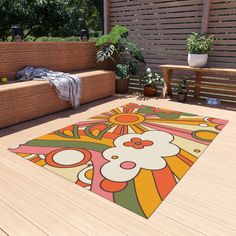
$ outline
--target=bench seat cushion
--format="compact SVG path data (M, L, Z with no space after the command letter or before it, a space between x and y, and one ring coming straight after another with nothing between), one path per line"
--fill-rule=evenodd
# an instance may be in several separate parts
M0 86L0 128L15 124L32 119L68 108L72 106L66 101L59 99L55 89L49 85L48 81L28 81L26 82L15 82ZM96 70L91 71L77 72L71 73L81 77L82 86L81 104L83 104L113 95L115 92L115 77L114 72L110 71Z

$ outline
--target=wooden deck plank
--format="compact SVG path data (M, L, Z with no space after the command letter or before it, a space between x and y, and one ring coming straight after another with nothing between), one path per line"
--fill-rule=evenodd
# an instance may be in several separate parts
M52 198L56 194L62 204L63 200L68 200L67 204L75 203L77 211L82 210L92 214L102 220L100 225L95 226L100 227L106 223L108 228L112 227L119 232L129 235L142 235L145 233L149 235L205 235L227 235L236 234L236 223L235 219L236 213L236 206L235 202L236 194L236 175L235 171L236 165L236 160L234 151L236 124L236 113L232 111L206 107L200 105L188 104L182 104L164 99L160 100L152 99L144 101L139 101L137 97L130 97L125 99L121 98L107 99L86 105L82 106L78 112L72 111L67 111L58 113L0 131L1 138L0 144L3 148L0 149L1 157L0 162L4 165L5 171L9 168L9 178L15 171L22 181L27 180L23 185L28 195L32 196L26 188L26 183L37 182L39 187L37 194L43 194L47 190ZM84 189L79 187L55 174L37 166L7 151L6 149L57 129L88 118L94 115L129 102L143 104L202 115L216 117L231 120L226 127L202 155L192 168L174 189L153 215L147 220L140 217L135 214ZM13 206L18 207L20 200L15 196L9 200L13 204L14 197L18 203ZM18 181L14 181L15 186L22 186ZM65 216L64 223L71 220ZM44 218L47 219L48 213L45 212ZM76 212L75 216L79 219L80 215ZM56 226L65 230L63 225ZM103 235L110 235L107 231ZM21 209L24 214L29 214ZM39 225L43 228L39 221Z
M189 211L199 215L200 216L210 220L218 224L225 226L225 227L230 229L235 230L235 214L233 214L224 209L218 207L211 203L207 202L198 199L197 200L195 196L191 195L187 198L184 194L179 193L175 193L167 199L166 198L166 203L174 204L176 206L181 207L181 208ZM207 203L207 209L205 206Z
M0 236L8 236L10 234L7 234L4 230L0 228Z
M79 228L87 234L99 235L103 235L108 232L117 236L121 235L125 235L118 230L103 222L97 218L86 212L80 209L77 205L62 198L58 195L45 188L33 181L27 178L15 171L5 166L2 162L1 170L1 174L0 179L6 179L8 183L13 185L21 189L19 190L24 193L30 193L30 197L36 202L39 201L39 203L43 204L45 208L50 209L55 214L63 218L70 224L74 226ZM79 218L76 216L80 216Z
M122 232L125 232L129 235L143 235L143 232L147 232L151 235L157 235L161 232L154 226L147 227L145 223L146 220L127 210L85 189L81 188L77 186L73 183L51 172L36 165L32 165L29 161L23 159L13 154L10 159L4 157L4 154L2 154L3 158L0 160L1 165L4 164L12 167L15 171L22 172L22 169L27 169L27 172L21 174L27 175L31 179L41 184L50 191L52 191L57 194L71 202L78 205L89 212L94 213L98 217L105 220L107 224L111 224L115 227L119 227ZM81 215L77 215L77 218L80 219ZM136 227L130 227L130 225L136 225ZM107 235L109 233L107 227L106 229ZM129 218L129 215L134 216ZM119 211L116 211L118 207Z
M193 229L197 229L200 232L207 235L235 235L236 231L225 226L217 222L214 222L214 220L204 217L204 215L199 215L194 212L192 212L187 209L183 209L181 205L177 206L173 204L166 201L166 202L161 205L158 210L158 213L154 213L156 214L160 214L167 215L172 219L185 225L191 225ZM154 216L151 220L156 218Z
M48 234L55 235L63 235L67 234L74 235L87 235L79 230L79 229L68 223L61 218L56 215L51 211L43 206L38 202L29 197L29 195L22 192L7 182L0 179L0 200L8 203L10 207L21 213L25 218L29 219L41 229ZM4 217L4 213L3 215L0 217ZM47 215L46 220L44 219Z
M6 204L4 202L0 201L0 210L4 215L4 217L1 217L0 222L0 228L2 231L0 230L0 236L2 232L3 234L3 235L7 234L12 235L17 235L20 231L20 235L24 235L26 236L31 234L32 235L39 236L46 235L46 233L45 233L39 229L36 225L34 225L29 221L15 211Z

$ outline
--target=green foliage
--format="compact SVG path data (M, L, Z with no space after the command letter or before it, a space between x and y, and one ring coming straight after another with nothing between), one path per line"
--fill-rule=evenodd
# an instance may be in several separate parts
M11 34L10 30L12 25L19 24L23 27L26 39L29 35L36 38L44 36L55 37L68 37L73 35L78 37L82 28L87 28L90 30L101 31L103 27L102 17L103 13L102 6L102 1L98 0L27 0L0 0L0 40L5 41Z
M86 28L90 30L91 31L102 31L103 29L103 1L97 0L60 0L61 1L62 1L65 7L67 14L67 16L66 23L59 28L60 32L63 32L63 36L69 36L73 35L75 36L79 36L80 31L82 28Z
M144 60L144 58L140 50L135 43L132 42L127 39L121 39L121 45L122 45L126 48L127 48L128 51L132 57L136 59L136 60L140 62L145 63Z
M111 29L110 33L102 36L99 38L96 45L98 46L97 58L97 62L105 61L109 59L113 60L116 64L116 74L122 78L126 78L124 76L125 74L127 78L130 75L136 75L138 67L138 62L145 63L144 58L140 50L136 44L132 42L128 39L128 30L126 27L117 25Z
M33 41L40 42L61 42L59 41L66 42L70 42L81 41L80 37L73 36L69 37L49 37L45 36L37 38L32 36L26 36L28 37L24 38L24 41L33 42ZM10 38L7 40L10 41Z
M35 40L33 41L42 42L61 42L65 41L63 38L59 37L40 37Z
M36 38L32 36L28 35L30 36L25 37L24 40L24 41L31 42L36 40ZM11 38L10 36L9 38Z
M137 61L129 61L128 64L129 70L129 74L133 75L137 75L136 74L138 70L138 65Z
M192 54L205 54L211 51L213 47L213 43L215 39L215 37L214 36L202 35L198 33L192 33L187 39L187 51Z
M130 70L129 65L125 64L117 64L116 67L116 71L115 71L117 76L121 79L124 79L129 77L129 74Z
M90 30L89 34L90 32L90 39L92 40L96 40L96 42L98 38L102 36L103 32L104 31L101 31L97 30L99 31L91 30Z
M115 72L118 78L121 79L129 78L131 74L132 75L135 75L137 71L138 65L139 64L135 61L131 61L125 64L118 64L117 63Z
M40 37L36 39L32 40L34 41L41 42L65 42L76 41L80 41L80 38L78 37L72 36L74 37L68 37L64 38L60 37Z
M126 37L128 32L128 29L126 27L117 25L112 28L110 33L102 36L97 40L96 45L97 46L101 46L105 44L117 44L122 37Z
M161 76L157 73L152 72L150 68L148 68L145 73L140 79L140 85L142 85L144 87L155 87L153 88L157 87L158 84L163 84L163 80L162 76Z
M188 93L189 88L188 85L188 80L186 79L182 80L177 84L177 85L176 89L177 93Z
M107 60L108 58L112 58L112 60L114 60L112 56L113 55L115 50L115 46L113 45L105 44L97 53L97 62L101 61L100 62Z
M62 39L65 39L63 40L67 42L80 41L81 40L80 37L72 36L70 37L66 37Z

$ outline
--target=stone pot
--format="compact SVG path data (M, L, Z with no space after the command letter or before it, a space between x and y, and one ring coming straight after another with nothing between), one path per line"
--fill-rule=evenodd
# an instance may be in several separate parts
M206 65L208 58L208 54L190 54L189 52L188 57L188 63L190 67L196 67L196 68L200 67L204 67Z
M177 98L178 101L181 102L186 102L187 98L187 93L178 93Z
M144 89L144 95L147 96L152 97L157 96L157 89L153 87L145 86Z
M116 78L115 82L116 84L116 93L126 93L128 91L129 83L130 79L129 78L121 79Z

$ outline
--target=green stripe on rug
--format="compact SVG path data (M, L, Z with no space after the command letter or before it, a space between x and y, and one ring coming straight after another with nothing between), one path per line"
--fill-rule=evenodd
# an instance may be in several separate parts
M102 152L107 149L111 147L110 146L102 144L96 143L87 142L75 141L68 141L62 140L64 141L58 140L39 140L35 139L37 140L32 140L28 142L25 144L26 146L47 147L56 147L75 148L84 148L90 150L99 151L97 152Z
M137 199L134 182L135 181L131 180L128 183L128 184L125 189L119 192L114 193L114 199L117 204L124 207L129 210L134 212L141 216L146 218L146 217L141 208Z

